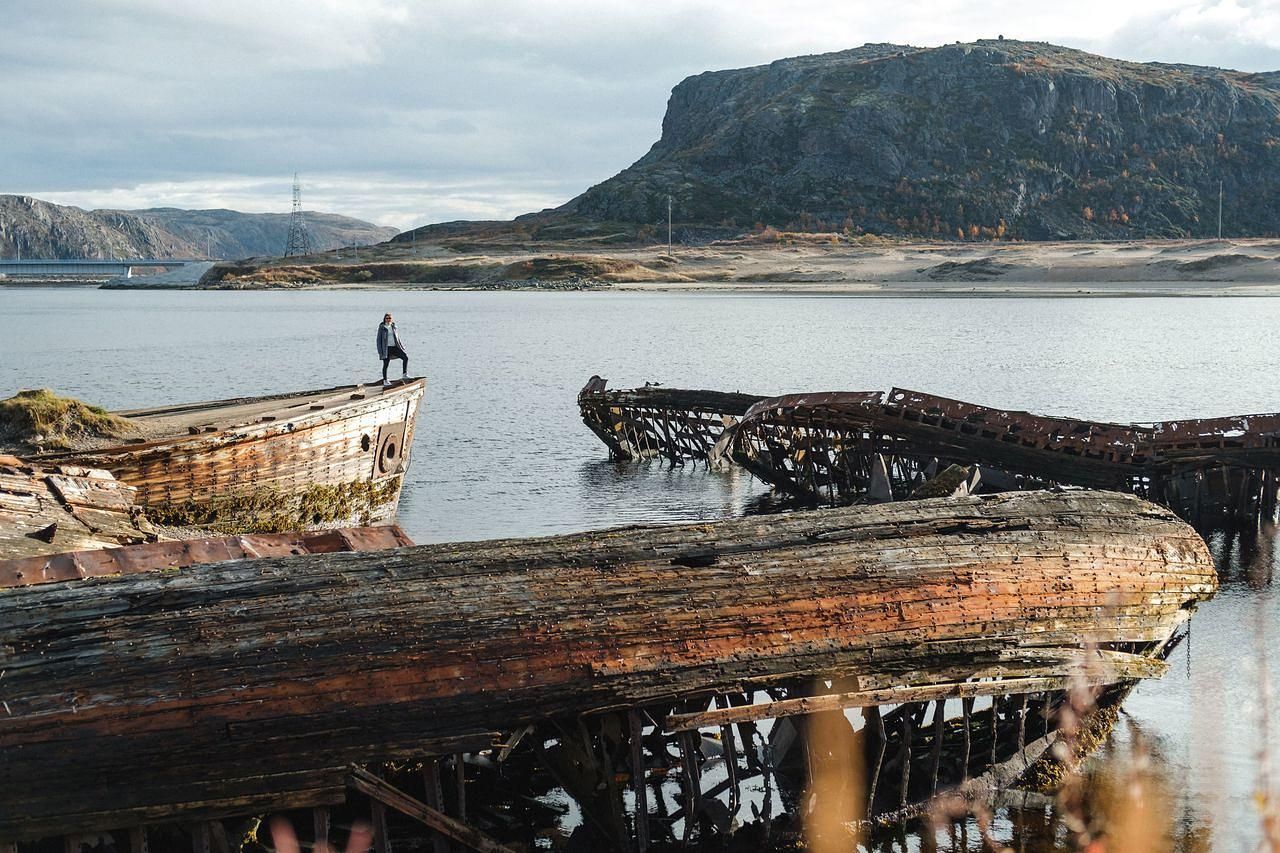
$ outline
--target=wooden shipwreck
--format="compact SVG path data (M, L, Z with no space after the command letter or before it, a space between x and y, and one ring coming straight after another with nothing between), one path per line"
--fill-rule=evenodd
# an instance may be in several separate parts
M105 470L135 490L135 500L151 521L167 527L209 529L221 532L278 532L321 526L377 523L395 516L426 380L418 379L383 387L375 383L272 396L225 400L120 412L140 436L124 444L102 442L73 450L32 456L37 464L69 464Z
M762 772L753 720L867 706L870 810L891 811L916 794L960 782L989 758L1004 760L1052 727L1053 711L1071 681L1102 687L1159 675L1176 630L1217 584L1213 564L1201 537L1166 510L1122 494L1070 491L1018 493L827 510L678 526L629 528L572 536L237 560L186 571L156 572L0 589L0 841L341 803L351 786L480 850L499 845L442 813L430 779L421 795L395 790L360 766L489 750L537 756L576 797L607 847L670 836L679 819L661 804L654 776L681 787L686 838L714 801L738 811L740 778ZM720 734L731 775L718 790L701 784L705 759L693 736L702 726ZM989 697L990 743L946 727L943 706L957 698L969 723L975 697ZM905 763L894 765L885 745L906 737ZM627 815L621 790L629 783L636 805ZM666 738L681 744L674 771ZM936 725L920 725L931 702Z
M0 455L0 561L155 541L159 535L135 503L136 489L117 480L107 471L72 465L36 466L14 457Z
M584 420L595 432L624 437L605 440L615 458L661 457L735 462L780 491L810 503L835 505L906 498L951 464L970 469L985 490L1036 489L1060 485L1128 491L1170 507L1197 525L1234 525L1275 516L1280 485L1280 413L1142 424L1115 424L991 408L910 390L802 393L768 398L663 389L661 397L646 389L609 392L596 376L577 399ZM664 423L706 418L711 405L726 425L699 441L671 441Z
M611 458L618 460L636 460L659 457L678 464L686 460L708 460L727 428L735 425L751 406L763 398L747 394L677 389L653 386L627 390L607 390L607 380L593 375L577 397L583 422L608 446Z

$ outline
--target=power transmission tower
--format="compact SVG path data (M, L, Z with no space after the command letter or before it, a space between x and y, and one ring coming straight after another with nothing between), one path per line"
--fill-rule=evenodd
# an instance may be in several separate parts
M284 253L285 257L312 254L312 249L310 235L304 221L302 208L300 183L297 173L295 173L292 192L292 211L290 216L287 243Z

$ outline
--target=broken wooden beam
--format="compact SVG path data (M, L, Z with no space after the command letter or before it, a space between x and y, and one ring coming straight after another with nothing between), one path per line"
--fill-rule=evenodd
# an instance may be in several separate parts
M1088 673L1083 671L1048 677L1005 678L992 680L956 682L815 695L729 708L718 708L695 713L669 715L663 724L666 731L677 732L741 722L820 713L826 711L904 703L987 696L999 696L1022 691L1037 692L1064 690L1075 686L1094 687L1107 685L1126 680L1160 676L1167 667L1163 662L1137 656L1132 656L1151 666L1136 667L1127 671L1119 670Z
M383 805L420 822L438 834L458 842L480 853L514 853L513 849L500 844L480 831L417 800L359 766L352 766L349 780L351 787Z
M159 532L142 515L135 503L136 489L116 479L107 471L75 465L34 465L9 456L0 456L0 563L25 560L34 563L64 552L106 548L157 540ZM0 583L4 583L5 572L0 571Z

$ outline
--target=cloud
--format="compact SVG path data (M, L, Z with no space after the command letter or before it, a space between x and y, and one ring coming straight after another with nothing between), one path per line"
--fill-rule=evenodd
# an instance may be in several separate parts
M514 183L521 188L514 190L509 180L491 179L445 182L410 180L397 176L328 174L315 178L302 174L304 209L331 212L372 211L367 218L372 222L405 230L424 221L447 221L461 219L507 219L522 213L557 205L578 188L556 183L546 183L533 176L518 176ZM292 189L292 175L269 179L200 179L189 181L147 183L128 188L52 191L37 196L51 202L89 208L130 209L165 206L193 209L227 208L247 212L278 212L288 207Z
M1097 49L1138 59L1206 65L1252 71L1280 70L1280 0L1224 0L1224 2L1203 2L1189 3L1134 17L1106 38L1099 40Z
M0 189L89 206L231 206L253 210L287 210L292 172L302 171L310 205L401 226L448 219L503 217L565 200L632 163L656 140L669 89L689 74L884 41L927 45L996 35L1067 43L1125 58L1222 65L1257 71L1280 67L1280 0L1169 3L1133 0L1120 9L1110 0L1063 3L849 0L714 2L710 0L493 0L270 0L5 0L5 36L0 45Z

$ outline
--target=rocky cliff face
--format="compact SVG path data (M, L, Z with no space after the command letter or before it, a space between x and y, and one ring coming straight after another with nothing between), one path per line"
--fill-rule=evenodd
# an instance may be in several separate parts
M22 196L0 195L0 258L26 257L63 258L137 257L174 258L203 258L210 249L213 258L239 259L254 256L278 256L283 252L288 232L288 214L249 214L228 210L184 210L168 208L133 211L101 210L88 211ZM306 221L315 247L320 250L356 244L365 245L385 241L396 234L396 230L333 214L307 212Z
M1224 189L1224 233L1235 235L1280 234L1280 73L1250 74L1209 68L1123 62L1041 43L989 40L927 49L878 44L833 54L780 60L766 66L701 74L679 83L671 95L660 141L634 165L569 202L561 213L597 220L665 224L667 193L673 196L677 223L746 227L766 225L966 239L1003 236L1037 239L1090 237L1205 236L1216 233L1219 179Z

